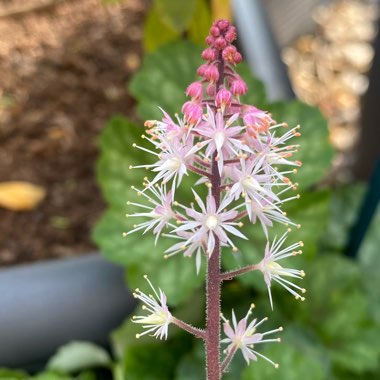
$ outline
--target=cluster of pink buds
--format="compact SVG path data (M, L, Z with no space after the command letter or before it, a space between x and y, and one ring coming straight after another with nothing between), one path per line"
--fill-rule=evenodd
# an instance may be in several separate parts
M198 68L200 80L189 85L186 92L189 99L182 107L183 116L176 115L174 120L164 110L162 121L150 120L145 123L146 132L142 137L153 146L133 144L134 147L154 156L155 163L129 167L149 169L152 174L151 178L145 178L141 188L132 187L145 202L128 202L131 206L139 208L138 212L127 216L137 218L136 224L125 236L137 231L153 233L157 238L161 236L173 238L175 243L163 254L166 259L178 254L191 257L195 255L196 271L200 273L202 260L206 261L207 324L203 331L178 320L169 312L165 295L161 290L153 296L147 296L138 289L135 294L145 305L148 315L135 317L134 321L141 324L156 337L167 338L169 324L174 323L197 337L206 340L207 380L219 380L239 348L247 362L264 356L253 349L253 344L276 341L280 339L262 339L265 335L283 330L279 328L266 333L256 333L255 329L260 323L246 321L252 310L238 323L233 312L233 329L225 318L221 318L220 299L222 282L255 270L262 273L268 289L270 302L273 308L271 286L273 281L282 286L296 298L303 300L304 289L291 281L304 277L304 271L282 267L279 261L301 253L302 241L286 247L285 242L292 227L299 228L281 208L284 203L297 198L297 183L292 182L288 175L296 172L301 163L291 159L299 146L295 144L289 144L289 140L300 135L299 126L289 129L286 123L277 123L270 114L253 106L241 103L240 96L247 92L247 86L234 68L243 58L233 44L236 38L236 29L227 20L217 20L212 26L206 40L208 47L202 52L202 57L206 62ZM220 255L239 251L239 239L248 239L241 230L244 219L252 224L260 223L268 242L260 262L228 272L222 272ZM193 190L195 203L185 204L176 199L177 190L185 176L191 173L197 175ZM220 332L222 319L227 337L222 342L229 343L224 360L220 358ZM270 229L275 223L284 224L286 232L279 238L270 236ZM195 186L206 186L207 195L202 199ZM272 365L279 366L265 357Z

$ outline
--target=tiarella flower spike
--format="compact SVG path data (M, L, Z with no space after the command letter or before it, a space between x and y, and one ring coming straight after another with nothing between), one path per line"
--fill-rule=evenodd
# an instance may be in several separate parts
M148 280L154 294L149 296L136 289L135 297L143 302L147 315L134 317L133 321L142 325L145 330L141 335L150 334L160 339L167 338L169 324L175 324L196 337L204 340L207 366L207 380L220 380L236 352L240 350L248 363L261 357L277 367L275 363L255 349L259 343L278 342L280 338L266 339L267 335L282 331L282 328L262 333L255 331L266 319L249 321L252 306L244 318L238 322L232 311L232 324L221 315L221 283L252 271L262 272L269 294L270 304L273 310L271 287L275 281L298 299L303 300L304 289L291 281L304 277L304 271L281 266L283 260L301 253L302 241L285 248L284 244L291 227L301 227L283 211L284 203L298 199L297 186L291 179L302 163L292 158L300 146L288 141L300 136L299 125L289 129L287 123L277 123L271 114L252 105L245 104L243 96L248 90L245 82L236 70L236 66L243 58L233 43L237 36L236 29L227 20L219 20L214 22L206 39L207 47L202 54L203 63L198 69L199 80L189 84L185 92L187 98L182 107L182 114L172 117L162 109L162 120L149 120L145 123L146 133L141 137L151 144L151 149L142 144L132 145L153 157L154 163L130 167L146 169L152 173L144 178L142 186L132 187L141 201L129 201L127 206L137 208L136 212L128 215L135 223L126 236L132 233L154 233L156 242L160 239L173 239L173 244L162 253L164 258L169 259L178 254L188 257L195 256L195 268L198 275L202 272L202 262L206 262L206 325L204 331L175 318L169 310L164 292L155 290ZM240 243L247 238L250 224L259 224L268 242L261 262L223 273L221 266L221 254L229 255L240 250L242 255L246 253ZM192 186L195 202L184 203L179 197L185 175L189 180L197 176ZM272 239L271 228L276 224L283 225L288 231L279 239ZM225 358L220 360L220 343L226 343ZM205 186L205 191L194 191L195 186ZM222 320L226 338L221 341Z

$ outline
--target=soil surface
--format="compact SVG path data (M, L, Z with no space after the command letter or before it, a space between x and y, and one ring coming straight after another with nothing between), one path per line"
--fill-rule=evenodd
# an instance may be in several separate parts
M0 182L15 180L27 181L45 188L47 195L43 202L31 212L16 212L0 208L0 266L58 257L64 257L81 254L95 250L90 238L91 227L101 214L105 206L95 179L95 164L97 156L97 137L108 119L117 112L133 117L133 100L127 92L128 81L140 63L142 52L141 43L143 18L148 5L147 0L128 0L115 5L104 6L101 0L72 0L47 2L42 0L27 2L33 9L23 9L24 0L0 0Z

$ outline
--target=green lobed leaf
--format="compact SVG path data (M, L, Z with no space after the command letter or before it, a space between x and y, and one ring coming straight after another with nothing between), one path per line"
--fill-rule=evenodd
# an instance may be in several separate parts
M205 358L204 345L201 341L196 341L193 350L182 358L177 367L176 370L175 380L197 380L205 378L206 375L205 370Z
M173 380L177 364L181 357L187 353L192 348L191 339L188 335L181 334L179 337L165 341L160 341L152 344L144 343L128 346L124 352L122 362L124 377L129 380Z
M340 252L346 247L351 229L357 218L360 206L363 199L365 188L364 184L351 184L332 190L329 208L329 219L327 231L323 238L323 249Z
M362 279L359 267L353 262L337 255L322 256L310 263L309 267L305 268L307 272L304 285L307 290L307 299L303 304L289 309L289 314L297 315L298 320L306 326L313 329L330 355L334 365L340 368L345 368L356 373L362 373L366 371L372 371L377 368L379 356L379 348L377 343L380 338L380 328L369 314L369 303L363 288Z
M180 36L178 32L163 22L161 16L157 11L155 7L152 7L149 12L145 20L144 27L144 47L146 51L150 52L155 50L161 46L171 41L178 39Z
M126 266L129 260L134 260L133 253L131 255L130 242L123 238L122 234L125 230L125 217L121 209L116 207L107 209L92 230L92 239L100 249L103 255L110 261ZM136 243L132 245L132 247L136 246ZM136 256L135 260L137 260Z
M49 361L47 365L47 370L70 374L85 369L97 367L109 367L111 364L111 360L107 352L102 348L90 342L80 341L74 341L62 346L57 352Z
M294 159L300 161L304 164L300 169L295 179L299 184L300 191L307 189L316 184L322 179L331 165L333 154L333 149L328 140L328 130L326 121L318 109L307 105L298 101L292 101L288 102L282 102L270 104L268 108L276 121L288 123L289 128L301 124L301 137L292 139L294 144L300 144L299 152L294 155Z
M186 87L192 82L197 79L196 69L201 62L200 56L201 52L200 48L188 42L176 42L167 45L152 53L145 56L142 67L134 76L129 87L131 94L138 100L137 110L140 116L143 120L152 119L162 119L162 114L158 107L161 107L172 116L177 112L180 112L180 108L186 99L185 94Z
M251 362L249 366L244 370L241 380L261 379L272 380L272 379L291 380L307 379L310 380L322 380L327 379L325 366L321 358L321 354L316 347L304 342L289 342L284 336L283 342L279 344L273 343L266 345L263 350L261 345L257 346L257 349L272 360L279 363L279 369L274 368L270 363L259 357L257 362Z
M189 25L191 21L196 10L196 0L177 1L169 0L154 0L154 4L156 8L158 13L162 19L165 24L175 30L179 33L183 32Z

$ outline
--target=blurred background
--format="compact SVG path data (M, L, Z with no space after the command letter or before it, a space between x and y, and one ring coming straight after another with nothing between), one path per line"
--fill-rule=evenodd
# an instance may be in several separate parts
M87 252L94 249L89 237L91 227L100 215L105 206L95 181L94 166L97 155L96 139L107 120L117 112L134 118L134 100L128 90L128 81L140 66L144 51L153 50L156 46L179 37L176 31L158 26L162 41L153 41L148 34L152 24L152 4L146 0L113 1L109 0L79 0L75 1L43 0L1 0L0 5L0 142L0 265L8 265L54 257L65 257ZM360 125L361 98L368 88L368 74L374 55L373 44L377 29L378 1L283 1L269 0L262 3L267 21L287 70L294 93L304 102L317 106L328 120L331 142L338 152L334 162L338 168L334 173L334 180L347 181L353 174L362 179L369 179L378 155L378 128L371 131L367 144L359 149L372 152L354 154L362 130L369 129L367 119ZM4 181L25 181L37 185L37 189L4 187ZM34 205L8 198L17 197L18 192L33 192ZM226 13L226 1L214 1L215 13ZM354 166L359 158L360 168Z
M316 167L298 175L297 181L305 184L301 191L303 202L292 210L305 227L304 240L310 242L310 254L302 264L312 271L310 298L314 305L289 310L290 306L280 301L279 315L292 324L285 361L294 371L281 373L281 379L376 379L380 377L380 300L379 257L380 217L377 206L380 195L380 73L379 0L191 0L187 1L145 0L0 0L0 266L4 268L56 258L76 257L100 250L106 258L126 268L131 286L139 285L137 275L156 267L157 259L147 257L143 265L125 257L125 252L141 253L143 242L121 242L121 233L128 228L123 217L131 179L127 169L131 160L129 144L141 134L135 127L148 118L157 117L156 105L165 106L171 111L179 110L185 87L195 76L196 67L202 62L198 54L213 19L229 18L237 24L239 45L248 64L242 69L257 106L271 110L275 118L305 125L303 149L312 153L305 155L304 164ZM130 340L134 329L127 323L114 334L111 343L115 368L130 379L152 379L133 363L141 360ZM178 353L174 364L168 358L170 370L156 379L202 379L199 347L187 339L186 344L191 350L179 349L173 341L170 348ZM267 296L255 278L227 288L226 305L239 294L241 298ZM186 289L173 295L173 306L196 320L183 300L203 285L190 273ZM248 380L254 376L237 365L231 376ZM292 343L303 354L305 366L299 365ZM241 265L243 258L224 262L225 267ZM157 346L147 345L145 352L157 355ZM276 376L259 366L259 376ZM331 292L331 300L321 299L318 294ZM168 286L180 280L163 276ZM315 377L310 377L308 368L314 368ZM80 366L67 372L78 373ZM349 296L356 305L348 305ZM203 302L201 297L192 302Z

